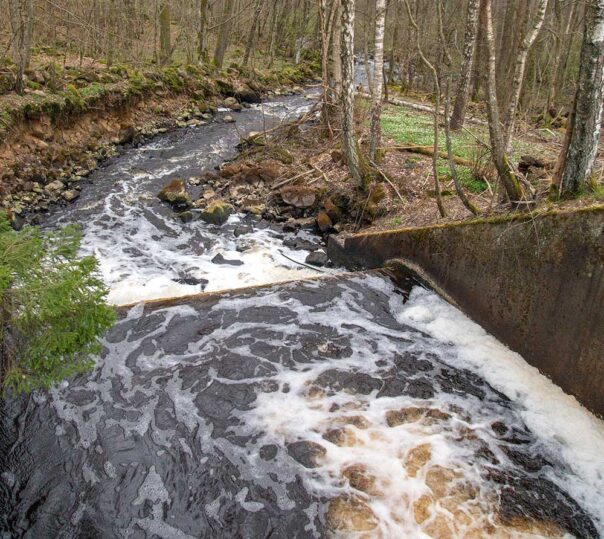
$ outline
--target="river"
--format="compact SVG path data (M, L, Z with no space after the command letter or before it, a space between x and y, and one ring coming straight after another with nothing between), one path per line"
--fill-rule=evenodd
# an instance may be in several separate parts
M301 96L281 99L239 113L236 125L222 122L223 112L210 124L173 131L109 160L92 177L73 206L57 208L44 220L47 227L75 221L83 226L83 251L96 254L113 303L123 305L150 299L223 291L163 305L129 307L105 339L94 371L44 392L3 402L0 430L0 529L3 537L153 538L206 537L283 538L302 537L600 537L604 532L604 425L525 362L433 292L411 283L397 284L382 272L353 273L335 270L323 277L281 255L302 261L306 253L284 248L286 234L273 224L237 215L222 227L180 222L155 196L169 179L194 177L233 156L241 135L293 116L308 107L309 100ZM235 238L234 229L243 222L253 228L249 234ZM219 253L241 265L216 264L211 260Z

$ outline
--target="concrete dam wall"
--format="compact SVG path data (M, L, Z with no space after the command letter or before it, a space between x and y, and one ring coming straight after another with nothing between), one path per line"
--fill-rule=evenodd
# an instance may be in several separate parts
M604 205L600 205L573 211L553 211L532 216L527 214L490 218L436 226L385 231L330 238L329 256L350 268L375 268L397 259L421 268L421 272L471 317L564 389L596 414L604 417Z

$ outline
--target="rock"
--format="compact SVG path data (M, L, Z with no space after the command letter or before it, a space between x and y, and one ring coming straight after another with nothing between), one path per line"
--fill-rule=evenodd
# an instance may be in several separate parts
M232 110L236 111L240 111L242 108L241 104L233 97L228 97L222 102L222 106L226 108L230 108Z
M242 206L241 210L245 213L260 216L265 212L266 208L267 207L263 204L252 204L248 205Z
M192 203L191 197L186 190L186 186L184 180L176 179L166 185L157 195L159 199L170 204L183 208L186 207L190 207Z
M333 225L332 221L326 212L319 212L316 219L318 228L320 232L325 233L333 229Z
M314 265L312 266L322 267L327 265L329 261L328 257L326 253L322 251L316 251L311 253L306 257L305 262L307 264Z
M62 197L68 202L72 202L80 196L80 193L76 190L67 190L62 193Z
M289 455L295 460L307 468L314 468L319 466L326 453L326 449L320 444L310 441L299 441L287 444L287 450Z
M127 144L133 142L136 135L136 129L132 126L126 126L121 129L118 136L118 143L122 145Z
M302 238L296 237L287 237L283 242L284 246L294 250L316 251L322 247L319 244Z
M214 200L207 205L202 211L200 215L202 220L209 224L217 225L221 225L225 223L233 212L233 207L229 204L220 200Z
M240 260L229 260L224 258L222 254L219 253L210 261L214 264L223 265L240 266L244 264L244 262Z
M369 472L366 465L360 464L353 464L348 466L342 471L342 475L348 479L351 487L370 495L378 495L380 494L376 486L377 481L376 477Z
M341 216L341 211L332 200L328 198L323 201L323 207L326 213L334 224L340 220Z
M185 211L177 214L177 217L184 223L188 223L192 221L193 219L193 213L190 211Z
M224 115L223 122L226 123L235 123L236 120L230 115L226 115L225 117Z
M282 188L280 192L283 202L294 207L304 209L312 207L316 201L316 192L309 188L301 186L288 186L283 188Z
M209 282L207 279L201 278L196 277L191 275L184 275L175 280L177 283L193 286L201 285L203 291Z
M253 231L252 227L243 225L239 226L237 226L234 230L234 235L235 237L239 237L243 235L251 233Z
M45 191L51 193L55 193L60 191L64 189L64 184L59 180L55 180L45 186Z
M375 529L378 525L378 520L369 505L356 496L344 495L338 496L330 501L326 516L327 525L331 530L348 533L361 532L368 532Z

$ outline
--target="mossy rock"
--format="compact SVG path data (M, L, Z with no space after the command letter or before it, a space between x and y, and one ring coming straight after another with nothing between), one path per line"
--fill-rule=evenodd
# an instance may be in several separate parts
M186 188L184 180L176 179L166 185L157 195L160 200L176 206L190 206L192 201L190 196L186 190Z
M221 200L216 200L211 202L204 208L200 214L200 218L208 224L221 225L225 223L233 212L234 210L231 205Z

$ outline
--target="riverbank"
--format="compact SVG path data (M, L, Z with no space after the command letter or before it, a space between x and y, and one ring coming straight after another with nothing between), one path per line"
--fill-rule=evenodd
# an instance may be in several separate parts
M218 73L199 65L138 70L123 67L109 68L66 69L60 81L53 78L51 73L39 71L30 76L36 81L23 96L8 94L0 96L0 135L3 139L0 148L0 206L8 211L18 227L28 212L45 211L53 204L70 202L79 197L82 180L106 158L116 154L119 147L137 145L156 135L177 127L196 126L211 120L217 108L228 108L234 113L253 103L258 103L267 97L303 91L299 84L312 80L314 73L312 65L285 66L271 71L252 71L233 64L228 68Z

